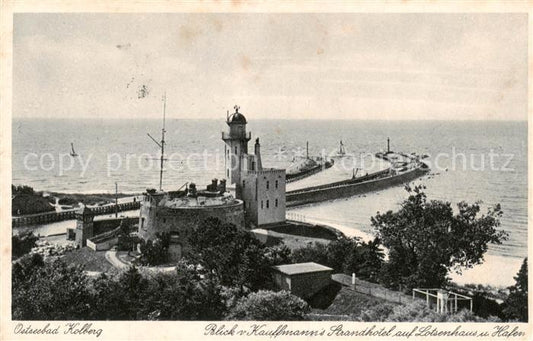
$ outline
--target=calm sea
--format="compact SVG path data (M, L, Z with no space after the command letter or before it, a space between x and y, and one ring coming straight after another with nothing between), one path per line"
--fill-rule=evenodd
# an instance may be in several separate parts
M287 120L279 121L248 119L248 128L253 138L249 145L252 150L254 138L260 137L264 165L276 167L288 167L295 156L304 156L307 140L311 156L336 153L341 139L352 157L336 164L343 169L331 173L334 181L340 177L349 177L356 167L371 169L379 168L367 155L386 149L386 138L390 137L392 150L410 153L428 154L432 172L416 182L425 185L429 198L449 201L455 203L464 200L468 202L483 201L483 208L500 202L504 213L501 227L510 233L510 239L504 245L490 246L489 255L517 259L527 256L527 122L367 121ZM161 136L161 120L43 120L15 119L13 123L13 183L30 185L37 190L68 192L114 192L116 181L120 192L139 192L159 185L159 171L158 146L147 136L148 132L159 141ZM166 127L166 154L169 158L164 177L164 189L177 189L185 183L192 181L203 187L213 178L223 178L224 160L224 147L220 132L227 129L223 120L186 120L168 119ZM371 233L370 217L378 212L396 208L408 194L401 186L370 194L292 209L290 211L312 219L322 220ZM79 157L68 157L72 142Z

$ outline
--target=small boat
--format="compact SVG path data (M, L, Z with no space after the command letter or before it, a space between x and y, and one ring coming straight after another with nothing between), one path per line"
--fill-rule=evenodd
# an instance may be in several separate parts
M337 156L341 157L345 156L346 153L345 150L342 140L340 142L339 151L337 152Z
M74 147L72 142L71 144L71 148L72 150L70 154L72 157L75 157L79 155L75 152Z

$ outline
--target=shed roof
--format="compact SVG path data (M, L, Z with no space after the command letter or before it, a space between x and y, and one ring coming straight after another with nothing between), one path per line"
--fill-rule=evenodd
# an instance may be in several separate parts
M289 264L274 266L272 268L284 274L291 275L307 273L325 271L330 271L334 269L312 262L306 262L308 263L303 263Z

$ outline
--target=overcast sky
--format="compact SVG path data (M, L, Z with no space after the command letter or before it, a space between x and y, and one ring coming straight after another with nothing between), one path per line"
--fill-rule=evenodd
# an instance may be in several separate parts
M167 115L176 118L220 118L237 103L249 118L419 119L498 119L527 120L527 15L521 14L204 14L16 14L14 18L14 88L13 117L26 117L160 118L161 113L161 95L167 91Z

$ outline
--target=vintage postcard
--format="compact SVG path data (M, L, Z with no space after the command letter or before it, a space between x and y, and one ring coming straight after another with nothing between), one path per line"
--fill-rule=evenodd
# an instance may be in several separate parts
M2 6L1 208L2 228L2 340L72 340L233 339L274 340L370 339L391 340L530 340L528 276L530 174L529 155L531 8L530 1L488 2L274 2L218 1L195 4L191 2L59 2L3 1Z

